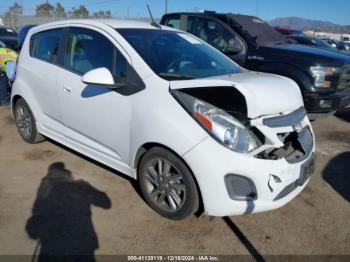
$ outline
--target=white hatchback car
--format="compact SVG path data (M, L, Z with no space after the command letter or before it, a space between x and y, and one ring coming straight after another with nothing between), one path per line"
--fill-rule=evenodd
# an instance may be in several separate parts
M40 141L43 135L138 180L145 200L159 214L172 219L182 219L195 212L203 205L204 211L210 216L224 216L260 212L277 208L287 203L302 191L314 170L314 138L312 129L304 108L299 88L292 80L280 76L246 71L211 46L191 35L171 28L139 22L111 20L74 20L56 22L34 27L28 34L19 57L17 76L12 92L12 112L20 134L26 142L33 143Z

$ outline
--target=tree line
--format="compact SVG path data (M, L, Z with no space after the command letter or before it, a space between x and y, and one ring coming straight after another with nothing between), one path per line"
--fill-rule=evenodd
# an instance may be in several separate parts
M93 12L89 11L85 5L80 5L76 7L73 7L68 10L67 11L59 1L54 5L48 2L50 1L46 1L42 3L37 5L36 4L35 12L35 16L39 17L68 18L108 18L112 17L111 10L102 10ZM21 4L16 2L11 6L10 6L3 16L3 21L5 25L8 25L15 29L18 24L18 16L23 15L23 8Z
M44 2L36 6L35 15L35 16L44 17L69 17L92 18L107 18L112 16L111 11L109 10L101 10L97 12L90 12L86 6L84 5L80 5L76 7L72 7L71 9L66 11L66 10L62 5L62 4L58 2L54 5L50 3L47 1Z

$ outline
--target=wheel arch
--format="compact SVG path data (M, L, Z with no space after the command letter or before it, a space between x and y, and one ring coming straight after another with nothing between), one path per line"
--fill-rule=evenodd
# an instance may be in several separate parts
M12 97L11 108L11 113L13 120L14 118L14 111L16 102L20 99L24 99L25 100L21 95L17 94Z
M180 159L181 159L186 166L189 170L193 178L198 190L199 198L199 209L195 214L198 218L204 211L204 204L200 187L196 177L191 168L188 164L183 158L183 157L173 150L167 146L160 143L154 142L148 142L140 146L135 155L133 162L133 168L138 169L140 163L142 158L146 152L153 148L158 147L165 149L169 151L175 155ZM136 174L136 178L138 179L138 174Z

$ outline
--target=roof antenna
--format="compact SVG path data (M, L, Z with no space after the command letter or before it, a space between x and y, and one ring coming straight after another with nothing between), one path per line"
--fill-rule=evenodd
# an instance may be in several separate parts
M147 7L151 20L152 20L151 25L157 28L161 29L161 26L157 23L156 22L153 17L152 13L148 4L147 3Z

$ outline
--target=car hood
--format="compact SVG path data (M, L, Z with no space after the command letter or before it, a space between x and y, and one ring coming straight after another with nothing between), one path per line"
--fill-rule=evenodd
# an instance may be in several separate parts
M19 39L15 36L0 36L0 40L7 41L16 41Z
M293 44L284 44L280 45L276 45L267 47L264 48L272 49L280 51L285 51L286 55L288 55L288 54L292 57L297 53L301 56L305 55L308 56L316 56L325 60L331 60L336 61L342 63L350 63L350 56L335 50L326 49L303 45Z
M261 116L281 114L289 113L303 106L303 102L299 87L295 82L287 78L280 76L271 74L255 72L245 72L236 74L190 80L170 81L170 88L173 89L199 88L204 87L231 87L238 90L245 97L247 105L247 116L250 118L256 118Z

